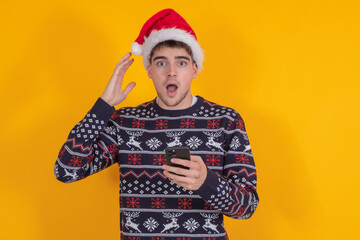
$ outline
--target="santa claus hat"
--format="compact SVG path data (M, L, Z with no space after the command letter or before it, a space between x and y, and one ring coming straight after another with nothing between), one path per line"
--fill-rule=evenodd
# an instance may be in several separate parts
M197 40L197 38L193 30L183 17L182 17L176 12L172 9L164 9L154 15L149 19L145 23L142 28L139 35L131 47L131 50L134 55L143 55L143 63L146 70L150 63L149 59L151 51L158 43L169 40L174 40L182 42L186 44L190 47L192 51L193 59L197 64L200 71L202 68L203 56L203 52Z

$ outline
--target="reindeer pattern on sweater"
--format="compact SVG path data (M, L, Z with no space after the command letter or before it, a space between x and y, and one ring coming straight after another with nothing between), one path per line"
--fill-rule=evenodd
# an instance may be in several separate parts
M117 110L99 98L82 120L75 125L60 150L54 169L57 180L68 183L80 180L117 163L119 167L120 179L120 226L122 239L153 240L175 239L180 240L213 240L228 239L224 225L223 216L239 219L247 219L253 214L257 207L259 199L256 189L256 170L250 145L243 120L235 110L221 106L197 96L197 102L186 110L166 110L159 107L155 100L147 102L136 107L126 107ZM169 146L189 146L192 155L200 155L207 167L207 176L203 185L197 191L190 191L172 182L164 176L162 166L166 161L164 149Z

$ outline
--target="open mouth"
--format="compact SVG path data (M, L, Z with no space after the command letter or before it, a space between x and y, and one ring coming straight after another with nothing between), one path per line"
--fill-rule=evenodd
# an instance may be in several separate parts
M175 97L176 94L179 87L180 86L178 86L176 81L169 81L166 85L166 93L168 96L169 97Z
M178 86L174 84L170 84L166 86L167 91L171 93L176 92L176 91L178 88Z

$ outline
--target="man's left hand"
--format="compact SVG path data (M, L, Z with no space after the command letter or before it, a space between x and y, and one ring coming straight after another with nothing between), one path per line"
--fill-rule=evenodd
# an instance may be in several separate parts
M197 190L201 187L205 180L207 176L207 168L201 157L195 155L191 155L190 160L186 160L177 158L170 159L172 163L182 165L190 169L186 169L165 165L163 165L164 175L168 178L173 182L189 190ZM183 175L182 177L175 174Z

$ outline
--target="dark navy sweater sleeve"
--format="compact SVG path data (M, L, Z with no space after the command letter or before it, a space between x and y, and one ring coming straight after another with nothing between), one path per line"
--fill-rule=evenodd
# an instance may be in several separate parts
M230 217L238 219L246 219L252 216L256 209L259 201L259 198L256 189L257 178L255 165L244 123L238 112L237 116L232 124L232 129L230 130L225 138L225 147L226 151L223 169L223 174L219 174L208 168L205 183L195 192L198 194L211 206L215 209Z
M116 134L118 130L111 118L112 117L116 117L115 108L108 104L103 99L99 97L93 106L84 117L83 119L74 126L70 132L66 141L61 148L54 166L54 173L57 179L60 181L68 183L82 179L111 165L116 162L116 155L118 151L118 147Z

